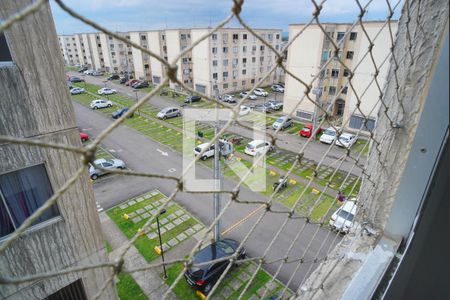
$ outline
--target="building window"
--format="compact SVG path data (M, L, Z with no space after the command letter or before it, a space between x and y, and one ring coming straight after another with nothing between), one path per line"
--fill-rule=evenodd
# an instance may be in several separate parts
M213 73L213 79L216 80L218 79L218 73Z
M330 86L329 89L328 93L330 94L328 95L335 95L336 93L336 87L334 86Z
M233 41L239 40L238 39L239 35L237 34L233 34L232 39L233 37Z
M217 34L212 34L212 38L211 36L212 40L216 41L217 39Z
M88 299L85 292L81 279L78 280L68 285L54 293L43 299L46 300L57 300L61 299L74 300L86 300Z
M247 46L243 46L242 50L244 54L245 52L246 54L247 48Z
M242 71L242 75L246 75L246 69L243 69Z
M348 69L344 69L343 74L344 77L348 77L350 74L349 70Z
M276 34L276 38L277 40L280 39L280 34Z
M256 61L256 57L252 57L252 63L255 63Z
M338 32L337 35L336 39L338 42L344 38L345 32Z
M232 72L233 78L236 78L238 74L238 71L237 70L233 70L233 74Z
M232 85L233 87L237 87L238 85L238 83L237 82L233 82Z
M228 66L228 59L224 59L223 62L223 66Z
M272 41L273 39L273 34L270 34L269 32L268 36L268 40Z
M255 52L256 50L256 45L253 45L252 48L252 52Z
M144 35L142 35L141 38L142 41L145 41L146 40L146 36Z
M342 92L340 93L344 94L347 94L348 91L348 87L346 86L342 88L341 86Z
M233 48L233 53L237 54L238 52L238 48L239 47L235 46Z
M223 47L223 53L228 53L228 47Z
M255 83L255 79L251 79L251 84L254 84Z
M336 78L339 76L339 69L332 69L331 73L331 77Z
M111 52L111 55L114 56L115 56L115 52Z
M149 64L145 64L144 67L145 69L149 69Z
M357 32L351 32L350 34L350 38L348 39L355 41L357 37Z
M260 57L260 63L263 63L264 61L264 57Z
M300 118L305 120L312 121L312 113L307 112L303 111L296 111L296 116Z
M246 81L244 79L242 82L242 86L245 86L246 85Z
M243 57L242 62L244 65L247 61L247 59L245 58L244 59Z
M212 49L212 53L215 54L217 54L217 47L213 47Z
M223 79L226 80L228 76L228 72L223 72Z
M352 59L353 59L354 52L352 51L347 51L346 56L346 58L351 60Z
M276 45L275 48L277 50L279 50L279 45Z
M224 33L223 32L222 37L223 42L227 42L228 40L228 33Z
M228 89L228 84L226 83L224 84L223 85L223 89Z
M264 51L265 50L265 46L263 45L260 46L260 51Z
M44 164L34 166L0 175L0 237L5 236L15 231L23 222L46 202L53 194L52 188L45 169ZM59 216L59 212L55 203L32 223L35 225L53 218Z
M190 71L190 69L184 69L183 72L185 75L189 75Z
M217 65L218 67L218 61L217 60L213 60L212 63L212 65L216 67Z
M329 57L329 51L327 50L325 51L323 51L322 54L322 61L327 61Z
M247 34L243 34L243 39L246 40L247 40Z
M362 130L368 131L372 131L375 127L375 119L371 118L368 118L366 123L365 125L364 119L363 117L356 115L352 115L350 118L349 123L349 127L354 129L358 129L362 128Z
M238 59L236 58L232 60L232 63L234 67L238 65Z
M181 40L186 40L186 34L181 34L180 37Z

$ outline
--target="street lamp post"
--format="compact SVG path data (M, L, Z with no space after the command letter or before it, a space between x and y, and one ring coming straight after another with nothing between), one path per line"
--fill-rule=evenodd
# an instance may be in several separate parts
M162 240L160 230L159 216L167 212L166 211L164 208L156 218L157 223L157 227L159 239L161 253L162 263L164 274L163 280L164 279L165 281L168 277L167 276L165 265L164 252L164 250L162 246Z

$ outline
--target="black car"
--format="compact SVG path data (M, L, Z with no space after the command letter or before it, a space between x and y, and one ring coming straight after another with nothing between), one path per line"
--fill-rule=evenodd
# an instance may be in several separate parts
M87 67L83 67L79 69L78 70L79 73L83 73L85 71L89 69Z
M121 116L127 112L128 112L129 108L128 107L124 107L112 113L112 118L117 119L121 117ZM129 117L129 118L133 117L133 115L132 113Z
M106 79L109 80L116 80L120 78L121 77L117 74L113 74L111 75Z
M184 102L187 103L197 102L201 100L201 97L197 95L191 95L187 97Z
M69 78L69 81L73 83L76 82L84 82L84 79L74 76L73 76Z
M130 79L128 77L124 76L123 76L119 78L119 82L120 84L124 84Z
M230 262L229 260L224 260L219 262L197 266L195 265L234 255L239 245L237 241L230 239L222 239L205 247L194 255L193 260L193 265L189 268L188 268L184 274L186 280L188 284L205 294L209 293L214 285L227 267ZM246 252L244 248L240 248L238 259L242 259L245 258Z
M132 85L133 88L137 89L149 87L149 83L145 81L140 81Z

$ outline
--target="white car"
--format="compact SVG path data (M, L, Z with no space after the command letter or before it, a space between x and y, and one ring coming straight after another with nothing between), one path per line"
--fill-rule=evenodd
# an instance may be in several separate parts
M244 151L247 154L252 156L259 155L269 152L274 150L274 148L269 142L262 140L253 140L252 142L248 143Z
M268 92L261 88L257 88L254 90L254 94L258 96L268 97L266 96L268 96Z
M340 135L339 139L336 140L336 145L342 147L344 147L348 149L357 141L357 137L354 135L349 133L345 133L344 131L344 133Z
M225 102L230 103L235 103L237 102L235 97L231 95L226 94L222 96L222 100Z
M240 106L239 116L244 116L250 113L251 110L250 107L242 105L243 106Z
M282 130L289 127L293 125L293 121L292 119L287 117L288 116L280 116L272 125L272 129L275 130L276 130L281 127L280 131L281 130Z
M75 87L70 90L71 95L74 95L83 93L86 91L83 88Z
M100 95L108 95L113 94L118 92L114 89L108 88L104 87L106 88L102 88L96 92Z
M117 159L105 159L101 158L103 159L98 159L94 161L94 164L89 167L90 178L94 180L98 178L100 176L108 173L108 171L106 170L101 170L97 167L101 167L105 169L125 169L126 167L125 163L121 160Z
M353 220L356 213L357 209L356 199L352 199L345 202L345 204L335 211L332 216L329 223L333 230L338 231L342 233L348 233L350 229L353 225Z
M257 96L253 94L251 94L249 95L248 96L249 93L248 91L244 91L240 93L241 98L245 98L248 94L247 100L248 99L252 100L256 100L257 98Z
M272 91L283 93L284 93L284 87L281 86L277 84L271 86Z
M85 75L91 75L96 71L91 69L89 70L87 70L83 72Z
M202 154L201 159L204 160L214 156L215 151L214 150L214 144L213 144ZM195 156L198 156L203 150L207 148L208 144L209 143L205 143L198 145L196 148L195 146L194 152Z
M98 100L94 100L90 103L90 107L93 109L105 108L112 107L113 103L110 101L102 99L96 99Z
M320 142L328 144L332 144L335 141L337 133L336 134L336 129L339 130L340 128L338 127L334 128L332 127L328 127L321 136L320 138Z

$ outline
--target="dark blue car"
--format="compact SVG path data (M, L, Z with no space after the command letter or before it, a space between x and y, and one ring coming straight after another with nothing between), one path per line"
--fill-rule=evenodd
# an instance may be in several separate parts
M128 107L124 107L112 113L112 117L115 119L118 119L119 118L129 110L129 108ZM133 117L133 114L132 114L128 117Z

